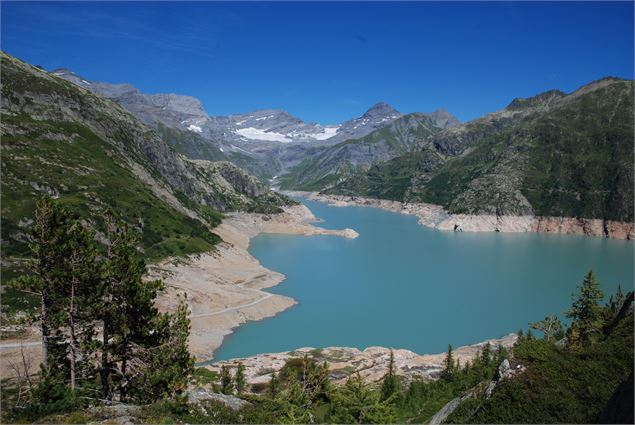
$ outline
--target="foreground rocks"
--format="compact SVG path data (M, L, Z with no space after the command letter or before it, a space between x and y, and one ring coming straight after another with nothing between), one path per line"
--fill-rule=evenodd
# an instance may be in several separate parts
M388 370L391 349L383 347L369 347L362 351L355 348L333 347L318 349L308 347L288 352L261 354L245 358L222 361L206 366L209 370L219 373L222 366L235 367L240 363L245 366L245 374L247 383L252 385L257 390L265 388L270 379L273 372L279 372L286 362L292 359L302 358L306 355L317 362L328 361L331 380L336 383L344 383L351 374L359 373L366 383L372 383L380 381ZM406 349L393 349L396 373L407 381L418 379L436 379L443 368L446 353L426 355L420 355ZM498 339L493 339L476 344L457 348L453 353L454 357L464 364L468 361L472 361L482 350L486 343L490 343L494 351L499 344L506 348L512 347L518 337L514 333Z
M237 411L251 404L249 402L232 395L229 395L217 393L201 388L197 388L188 392L188 403L198 403L206 401L214 401L219 402L232 409L233 410Z
M355 196L331 195L320 194L312 192L287 192L291 194L306 196L310 199L328 203L333 206L364 206L380 208L399 213L417 216L421 225L447 231L524 233L531 232L573 234L591 236L599 236L627 240L635 240L635 224L631 222L622 222L598 219L592 219L568 217L544 217L529 215L514 216L510 215L478 215L450 214L440 206L426 203L408 203Z

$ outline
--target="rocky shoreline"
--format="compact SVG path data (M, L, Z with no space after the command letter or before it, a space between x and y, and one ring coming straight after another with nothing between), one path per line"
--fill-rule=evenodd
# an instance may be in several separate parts
M236 367L239 363L245 366L245 375L247 383L256 388L265 387L271 378L273 372L279 372L286 362L292 359L302 359L305 355L319 363L327 361L329 365L330 377L334 383L343 383L352 374L359 373L366 383L372 383L380 381L386 373L388 369L391 348L381 347L369 347L362 351L356 348L338 347L332 347L319 349L308 347L287 352L260 354L249 357L217 362L205 367L212 371L220 374L221 366ZM446 357L445 353L422 355L403 349L393 349L396 375L407 381L418 379L436 379L443 368L443 363ZM463 365L474 360L488 342L494 352L499 344L507 349L513 346L517 339L517 334L510 334L501 338L484 341L477 344L459 347L453 351L454 357Z
M299 235L332 235L354 238L359 235L352 229L334 230L320 228L312 225L316 218L304 204L284 208L284 212L279 214L265 214L235 213L230 215L214 230L223 240L213 252L192 256L185 259L172 259L150 266L150 276L163 278L166 288L157 301L161 310L174 310L180 296L185 295L191 312L190 352L200 361L211 360L214 351L221 345L223 340L235 328L248 320L261 320L281 312L297 303L291 298L266 292L262 290L276 285L286 279L283 274L264 268L248 251L250 239L260 233L294 234Z
M314 192L296 192L287 192L287 194L303 196L309 199L327 203L333 206L365 206L379 208L399 213L417 216L421 225L446 231L523 233L531 232L571 234L605 237L624 240L635 240L635 223L605 220L567 217L511 216L451 214L444 210L441 206L423 203L409 203L356 196L330 195L321 194Z

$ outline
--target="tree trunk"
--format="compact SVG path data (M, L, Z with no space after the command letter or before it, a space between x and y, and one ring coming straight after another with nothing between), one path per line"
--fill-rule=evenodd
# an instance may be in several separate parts
M42 342L43 358L43 362L46 366L48 363L48 351L49 342L50 330L48 326L48 299L46 291L43 291L41 295L41 324Z
M75 390L76 372L76 347L75 324L75 287L77 283L76 277L73 277L71 281L71 294L69 316L70 339L70 343L69 347L70 351L70 382L71 390Z
M126 402L126 391L127 379L126 375L127 363L127 346L126 341L123 341L122 361L121 372L122 375L120 383L120 402Z
M109 330L110 325L109 315L106 313L104 316L102 344L102 348L101 367L100 374L104 398L110 401L112 399L112 395L110 391L110 386L109 382L110 370L108 354L109 346L108 348Z

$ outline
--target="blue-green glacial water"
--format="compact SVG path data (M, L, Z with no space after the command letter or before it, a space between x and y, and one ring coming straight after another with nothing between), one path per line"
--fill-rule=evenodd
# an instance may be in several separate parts
M545 234L461 233L443 232L419 226L415 217L364 207L331 207L326 204L302 200L323 221L319 226L336 229L350 227L361 235L355 240L334 236L295 236L264 234L252 239L250 251L265 267L286 274L287 280L267 291L290 296L299 302L296 306L269 319L244 324L228 337L213 357L218 360L269 352L279 352L307 346L315 347L342 346L362 348L374 345L409 349L419 353L435 353L444 351L449 343L456 346L474 343L527 328L530 321L537 321L552 313L560 313L570 305L571 295L589 269L595 270L607 297L621 285L623 289L633 289L634 271L634 242L591 237Z

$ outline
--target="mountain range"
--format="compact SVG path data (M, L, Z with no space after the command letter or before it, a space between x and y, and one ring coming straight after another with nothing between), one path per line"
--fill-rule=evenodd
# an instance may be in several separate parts
M339 124L327 125L305 122L283 110L270 109L225 116L211 116L206 113L200 101L194 97L171 94L144 94L130 84L115 84L90 81L67 69L55 69L52 73L86 89L115 101L144 123L159 130L167 141L178 150L191 158L213 160L226 159L246 168L260 177L267 178L283 173L289 168L314 153L315 148L332 145L349 140L358 139L387 126L404 115L382 101L373 106L361 116ZM438 128L450 128L461 123L446 110L440 109L426 115Z
M209 116L196 98L172 94L144 94L130 84L95 83L62 68L49 73L2 52L2 154L3 254L21 256L26 250L25 230L31 222L35 200L45 194L59 199L97 229L103 225L100 212L109 207L117 209L129 223L141 228L143 248L150 258L209 250L219 239L210 231L221 221L222 213L233 211L275 212L294 201L270 190L268 186L441 205L452 214L526 215L588 218L632 222L634 206L633 81L609 77L588 84L569 94L554 89L529 98L514 98L507 107L464 124L446 111L402 114L383 102L375 105L362 116L336 125L309 124L282 110L265 110L225 116Z
M409 202L421 202L441 205L452 214L465 214L515 215L586 218L633 222L634 148L633 81L609 77L585 85L568 94L558 90L551 90L529 98L517 98L501 110L472 121L439 131L422 122L416 122L409 130L415 143L401 143L405 152L386 161L378 161L371 166L355 167L356 159L351 160L343 153L328 152L291 169L283 181L284 188L322 191L332 194L358 195ZM372 147L376 140L402 141L395 130L407 117L402 117L385 128L352 143ZM347 146L338 146L340 152Z

